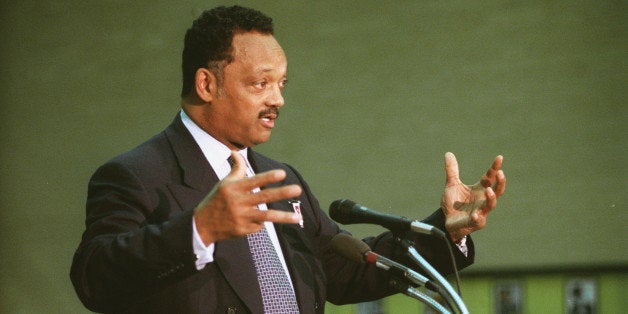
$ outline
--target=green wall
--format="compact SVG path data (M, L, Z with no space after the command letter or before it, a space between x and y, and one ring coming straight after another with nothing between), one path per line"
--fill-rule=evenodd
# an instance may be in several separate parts
M627 136L626 75L627 30L625 1L488 1L240 1L274 16L278 39L288 55L290 84L285 93L287 103L270 142L256 149L299 168L325 208L335 199L348 198L382 211L421 219L438 207L444 179L442 158L450 150L458 156L463 181L472 183L480 177L496 154L504 154L509 187L491 216L488 227L475 235L478 257L467 273L570 267L626 269L628 262L626 237L626 140ZM20 1L0 3L1 130L0 177L0 244L3 266L0 271L0 313L84 312L67 279L72 256L82 232L86 184L92 172L106 160L137 145L166 126L175 115L179 102L181 42L186 29L202 10L218 3L213 1ZM527 289L531 298L545 289L554 291L560 282L539 280L539 289ZM346 228L360 236L380 232L382 228L355 225ZM602 290L625 285L625 275L600 286ZM490 286L474 279L469 285Z

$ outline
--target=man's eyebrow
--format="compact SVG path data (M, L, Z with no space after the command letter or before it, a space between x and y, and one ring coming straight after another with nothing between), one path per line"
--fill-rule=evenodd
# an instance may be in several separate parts
M266 73L274 71L274 69L270 67L260 67L255 69L254 68L254 73Z
M281 73L281 70L276 68L270 67L262 67L264 66L257 68L253 69L252 74L255 75L262 75L270 73ZM284 73L283 77L287 76L287 73Z

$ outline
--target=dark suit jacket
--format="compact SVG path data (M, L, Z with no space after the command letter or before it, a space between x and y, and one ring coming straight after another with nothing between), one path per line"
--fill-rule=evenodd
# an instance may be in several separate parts
M219 180L198 146L177 115L173 123L162 132L136 148L109 161L96 171L89 183L86 210L86 228L72 264L71 278L78 296L88 309L99 312L158 313L260 313L264 309L246 237L216 242L214 260L199 272L195 267L195 255L192 248L192 210ZM395 293L388 285L388 274L370 265L348 261L330 250L329 241L340 229L323 211L304 180L295 169L250 150L248 159L257 173L273 169L284 169L288 175L282 184L298 184L304 189L300 198L304 226L275 224L276 229L293 281L301 313L323 313L326 300L337 304L352 303L376 299ZM451 261L443 241L418 235L413 239L422 255L443 273L451 272ZM375 252L412 264L398 252L390 233L386 233L365 240ZM439 209L425 221L443 229L444 219ZM456 252L458 265L463 268L473 262L472 249L468 259ZM269 208L292 211L292 207L288 201L269 204Z

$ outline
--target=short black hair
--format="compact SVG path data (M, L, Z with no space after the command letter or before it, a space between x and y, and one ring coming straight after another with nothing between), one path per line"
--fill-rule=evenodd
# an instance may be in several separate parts
M181 97L187 96L193 89L196 72L199 68L207 68L216 75L220 83L225 65L232 61L232 40L234 35L239 32L257 31L263 34L273 34L274 30L271 18L256 10L239 6L225 7L221 6L203 12L199 18L195 20L185 35L182 57L182 70L183 80Z

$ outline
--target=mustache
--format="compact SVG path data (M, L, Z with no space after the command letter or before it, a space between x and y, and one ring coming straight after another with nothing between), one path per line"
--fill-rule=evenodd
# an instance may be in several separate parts
M279 108L275 107L269 107L269 108L264 110L259 113L258 117L261 118L266 117L264 116L274 115L276 119L277 118L279 117Z

